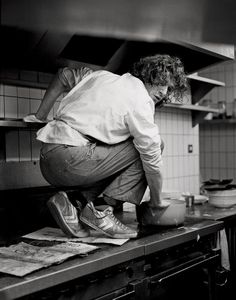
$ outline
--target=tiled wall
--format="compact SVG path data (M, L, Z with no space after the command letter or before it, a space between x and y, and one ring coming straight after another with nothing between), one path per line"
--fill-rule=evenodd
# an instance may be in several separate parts
M191 112L175 109L165 108L156 113L156 122L158 123L162 137L165 143L165 149L163 154L164 168L164 179L163 190L176 190L197 193L199 193L199 130L198 126L192 127L192 119ZM189 154L188 149L192 145L193 152Z
M198 126L192 128L191 112L182 110L166 108L163 108L156 113L156 122L158 123L162 137L165 143L164 158L164 184L163 189L170 190L187 191L197 193L199 192L199 153ZM45 91L41 89L19 87L1 84L0 113L1 118L22 118L25 114L36 112ZM24 162L38 163L40 143L35 140L35 131L22 129L7 129L5 132L6 151L5 155L0 164L0 174L1 168L12 161L21 164ZM50 118L54 115L59 103L57 102L50 114ZM188 153L188 145L193 145L193 153ZM24 181L23 186L28 184ZM16 184L21 185L20 181ZM15 183L12 188L16 187ZM1 189L5 188L2 185Z
M229 124L222 119L219 124L204 124L200 125L199 133L200 139L200 172L202 180L207 180L212 178L219 179L232 178L236 183L236 123L233 123L234 119L231 118L233 124ZM233 102L236 97L236 61L229 61L206 69L199 74L201 75L210 78L225 82L225 87L219 87L215 88L204 97L204 99L209 99L216 104L220 101L226 101L227 116L232 116L233 106Z
M10 85L6 85L0 84L0 118L9 119L21 119L25 116L30 113L35 113L39 106L43 97L45 90L43 89L20 87ZM6 162L12 162L31 161L38 160L38 157L40 144L35 138L35 130L23 129L17 129L11 130L9 129L5 131L5 140L6 144L5 159ZM59 105L59 100L55 104L48 117L50 119L52 119Z
M214 124L209 125L209 124L200 126L200 170L201 176L203 181L210 179L233 179L235 183L236 181L236 124L222 124L224 123L218 125Z

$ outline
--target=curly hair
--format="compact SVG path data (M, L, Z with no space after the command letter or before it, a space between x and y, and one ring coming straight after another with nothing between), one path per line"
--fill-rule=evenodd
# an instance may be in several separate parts
M130 73L134 76L140 79L144 84L168 86L168 92L166 98L164 99L164 103L171 102L172 96L176 101L181 101L185 93L188 91L189 87L188 81L185 73L183 64L179 58L165 54L159 54L152 56L148 56L140 59L138 62L134 63Z

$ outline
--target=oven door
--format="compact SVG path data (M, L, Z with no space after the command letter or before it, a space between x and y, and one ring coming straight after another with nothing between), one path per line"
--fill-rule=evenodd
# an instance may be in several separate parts
M147 292L147 299L170 300L168 299L195 300L216 299L216 270L220 263L220 249L212 250L212 253L202 255L196 258L191 259L181 264L172 267L159 273L150 276L148 280L149 282Z

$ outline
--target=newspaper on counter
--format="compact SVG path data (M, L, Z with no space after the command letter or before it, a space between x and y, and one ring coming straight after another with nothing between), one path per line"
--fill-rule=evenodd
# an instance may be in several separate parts
M6 273L11 275L20 276L20 277L42 268L47 267L53 264L57 264L61 263L67 259L76 255L84 255L99 248L99 247L82 243L77 243L69 242L61 243L56 245L45 247L40 247L29 244L24 242L20 242L20 243L12 245L8 247L0 247L0 272Z
M23 236L24 238L38 240L57 241L61 241L66 242L64 241L78 242L92 244L101 244L101 243L118 245L120 246L127 242L130 239L118 239L108 238L103 235L98 233L94 231L90 231L91 235L91 236L83 238L75 238L77 237L70 238L65 235L62 231L61 229L57 228L48 227L44 227L44 228Z
M34 263L23 261L18 260L5 257L0 257L0 272L15 276L22 277L32 272L43 268L45 266L40 263Z

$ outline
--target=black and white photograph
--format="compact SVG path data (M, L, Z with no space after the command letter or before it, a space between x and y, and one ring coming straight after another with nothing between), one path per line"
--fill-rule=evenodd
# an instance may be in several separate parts
M236 296L236 46L236 1L230 0L0 0L1 26L0 101L0 300L198 300L234 300Z

